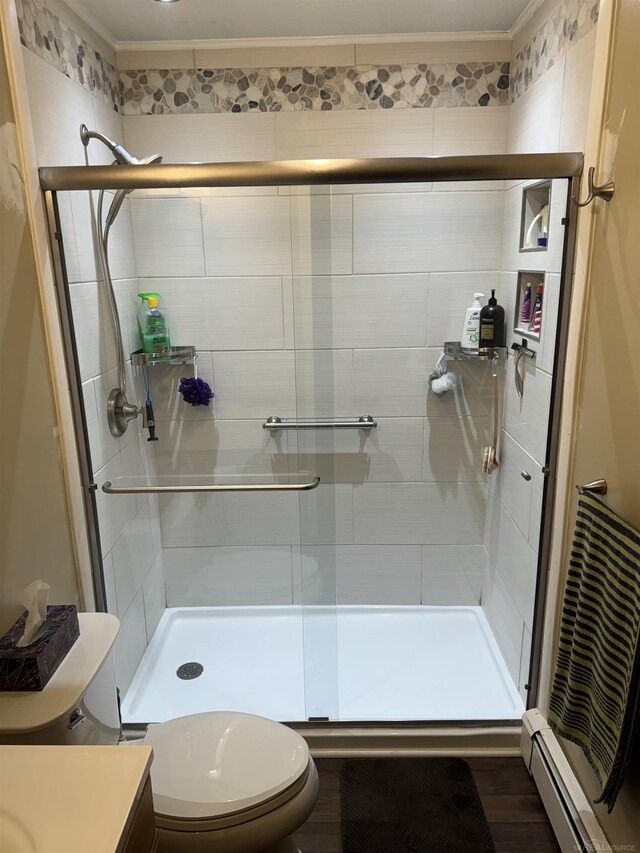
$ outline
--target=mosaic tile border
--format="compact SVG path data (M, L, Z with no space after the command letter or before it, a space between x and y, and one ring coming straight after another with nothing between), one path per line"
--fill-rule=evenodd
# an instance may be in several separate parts
M520 97L577 42L597 24L599 8L599 0L569 0L560 3L551 18L547 19L520 51L516 55L513 66L510 95L512 103Z
M45 7L41 0L16 0L16 4L21 42L24 46L42 58L63 74L78 83L115 111L120 112L119 82L117 69L94 48Z
M472 63L425 65L352 66L280 68L168 70L137 70L122 72L120 76L122 112L126 115L143 115L177 113L275 112L280 111L432 108L508 105L509 97L509 62Z
M46 7L44 0L16 0L21 40L23 45L97 97L115 111L128 115L143 115L177 113L271 112L276 111L433 108L506 105L517 100L578 41L597 24L599 0L568 0L562 3L516 55L512 68L506 62L330 67L172 70L166 69L119 72L111 63Z

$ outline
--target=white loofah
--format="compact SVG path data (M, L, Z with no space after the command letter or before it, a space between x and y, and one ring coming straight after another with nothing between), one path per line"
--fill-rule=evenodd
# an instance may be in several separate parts
M455 373L448 371L440 377L432 380L431 387L435 394L439 395L451 390L454 390L458 384L458 377Z

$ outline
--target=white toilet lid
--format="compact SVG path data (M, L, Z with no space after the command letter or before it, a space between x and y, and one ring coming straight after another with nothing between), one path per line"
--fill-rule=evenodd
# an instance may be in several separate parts
M155 813L171 817L190 819L201 819L231 814L248 809L275 796L293 784L304 772L310 759L306 741L297 733L281 724L262 717L237 712L208 712L174 719L161 724L150 724L143 742L153 747L151 774Z

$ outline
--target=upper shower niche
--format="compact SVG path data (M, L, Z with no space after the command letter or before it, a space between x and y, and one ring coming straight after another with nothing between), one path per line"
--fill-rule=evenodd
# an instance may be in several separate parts
M551 197L551 181L542 181L522 189L522 208L520 232L520 250L524 252L546 251L548 247Z

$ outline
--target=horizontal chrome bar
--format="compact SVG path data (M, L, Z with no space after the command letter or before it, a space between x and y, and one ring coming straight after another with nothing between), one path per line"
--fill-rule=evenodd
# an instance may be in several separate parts
M578 176L582 173L584 159L582 153L550 153L544 154L481 155L272 161L141 165L82 166L42 167L38 170L43 190L144 189L165 188L319 185L369 183L480 180L511 180L543 178L562 178Z
M277 416L270 416L263 424L263 428L270 431L287 430L324 429L355 429L370 430L377 427L377 421L370 415L363 415L356 420L351 419L347 420L319 421L298 421L283 419Z
M315 476L312 482L297 484L256 484L202 485L180 486L176 485L170 486L126 486L122 487L114 486L109 480L103 484L102 491L108 494L133 494L178 493L222 492L267 491L305 491L317 488L320 482L320 476Z

